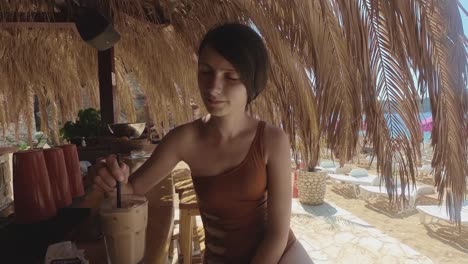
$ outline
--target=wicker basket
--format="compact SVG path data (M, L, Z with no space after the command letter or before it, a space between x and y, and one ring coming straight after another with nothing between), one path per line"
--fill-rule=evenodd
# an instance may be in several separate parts
M326 184L327 172L323 170L318 170L313 172L309 172L300 170L298 172L298 183L297 181L299 201L304 204L317 205L323 203L326 191Z

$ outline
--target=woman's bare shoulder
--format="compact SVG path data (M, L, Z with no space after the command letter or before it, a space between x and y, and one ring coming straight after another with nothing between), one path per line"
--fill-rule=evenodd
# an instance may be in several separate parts
M267 145L269 143L276 142L279 140L284 140L289 138L288 134L282 129L279 127L266 123L264 131L264 141L266 144Z
M200 120L198 119L193 121L192 121L178 126L171 130L169 134L167 135L171 134L171 135L174 139L186 141L184 140L192 140L196 135L198 131L200 124L199 126Z
M194 142L196 142L198 128L197 130L197 120L190 122L180 125L176 127L171 130L163 137L161 146L170 146L170 148L177 149L178 155L183 159L190 155L195 147Z
M263 135L264 149L267 160L269 156L280 151L286 151L286 146L290 148L289 138L288 134L284 130L279 127L270 124L266 124Z

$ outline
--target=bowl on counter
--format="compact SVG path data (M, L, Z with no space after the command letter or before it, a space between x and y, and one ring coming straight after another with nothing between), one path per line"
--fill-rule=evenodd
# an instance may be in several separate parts
M146 123L119 123L115 124L108 124L108 129L111 134L112 135L118 138L122 137L126 137L130 139L136 139L140 137L144 131L146 127Z

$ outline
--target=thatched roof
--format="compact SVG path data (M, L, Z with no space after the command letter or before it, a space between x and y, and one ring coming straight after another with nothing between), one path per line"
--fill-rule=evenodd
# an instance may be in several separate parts
M130 87L125 77L132 72L147 97L151 115L154 120L166 120L169 112L178 123L191 119L191 100L201 105L196 84L196 48L201 37L213 25L228 21L239 21L255 25L266 41L272 61L271 74L268 88L250 109L263 118L283 126L290 134L293 141L299 138L298 147L311 167L317 163L319 139L324 139L340 161L345 162L354 154L363 115L367 126L366 138L375 148L380 172L385 176L385 186L394 191L396 177L400 177L402 183L414 182L415 168L420 156L420 144L422 136L419 124L419 104L423 96L429 96L434 120L432 143L435 151L432 163L441 200L445 196L452 216L459 217L460 206L466 192L464 175L468 175L468 147L467 138L468 122L464 114L468 111L467 82L467 41L463 34L457 0L451 0L274 0L197 0L95 0L101 7L109 3L118 29L123 39L114 47L117 58L117 84L121 108L131 119L135 117ZM0 96L5 103L0 110L0 124L16 119L30 101L28 95L35 94L39 97L42 109L49 107L55 117L52 127L57 127L58 122L71 119L81 106L82 93L86 93L98 104L96 52L84 44L72 30L56 29L0 29L0 75L1 85ZM0 11L3 16L17 12L53 11L53 0L1 0ZM396 162L402 165L396 175L392 165ZM396 118L385 113L396 113L402 118ZM393 200L401 199L392 195Z

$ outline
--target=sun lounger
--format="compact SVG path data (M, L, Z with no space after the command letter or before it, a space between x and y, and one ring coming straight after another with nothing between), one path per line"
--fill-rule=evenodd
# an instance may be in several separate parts
M334 169L334 173L337 174L345 174L350 173L352 169L353 169L351 165L348 165L346 164L342 167L338 167Z
M321 160L319 167L326 168L333 168L337 167L337 165L334 161L330 160L323 160L322 162Z
M331 160L323 160L323 162L322 160L317 168L326 171L328 173L336 173L336 169L340 166L333 161Z
M334 174L332 173L328 174L329 179L333 180L333 181L352 185L354 189L355 195L357 198L359 195L359 186L374 186L379 185L380 181L380 178L376 175L372 175L367 173L367 170L363 169L354 169L348 174L350 175L340 174Z
M332 173L328 175L330 179L344 183L346 183L361 186L374 186L379 185L380 181L379 177L376 175L368 174L366 170L362 169L354 169L348 174L350 175L338 174L334 174Z
M324 170L328 172L332 172L333 173L338 166L334 161L330 160L324 160L322 161L321 161L318 167L320 169Z
M441 206L435 205L423 205L421 206L416 206L417 211L418 209L421 224L426 224L426 217L430 217L431 218L429 222L430 223L438 222L440 220L451 222L445 205ZM467 203L466 201L464 206L462 206L461 215L461 224L464 225L468 225L468 201Z
M414 188L414 186L410 186L405 188L405 196L409 198L409 209L414 210L417 198L422 195L434 194L435 192L432 186L425 185L421 185ZM359 186L360 192L360 198L361 198L369 203L369 199L377 197L388 197L387 188L382 186ZM396 194L401 196L402 192L401 187L397 186L396 189L397 190Z
M349 173L352 169L353 168L349 165L345 165L342 167L338 166L330 168L328 168L318 167L321 168L323 170L327 171L327 173L336 174L345 174Z
M326 171L328 173L335 173L337 168L338 167L328 168L324 168L319 166L319 167L316 168Z

